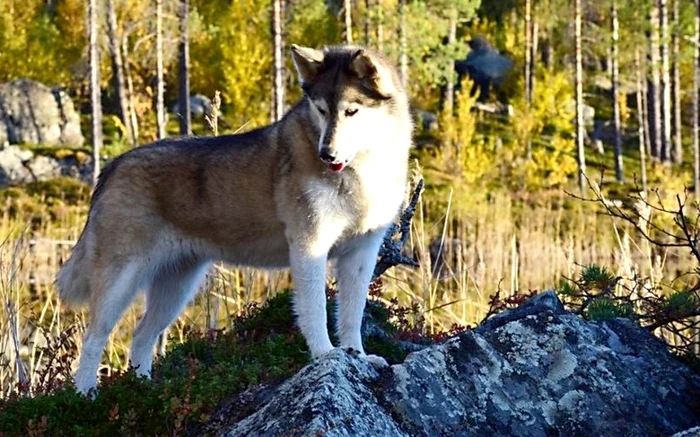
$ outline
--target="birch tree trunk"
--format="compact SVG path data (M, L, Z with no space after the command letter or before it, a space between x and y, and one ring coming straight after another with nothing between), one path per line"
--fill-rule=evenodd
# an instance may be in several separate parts
M581 193L585 192L585 179L586 169L584 143L585 130L583 116L583 80L582 57L582 28L581 5L581 0L575 0L575 15L574 19L575 29L575 87L576 109L576 134L578 166L579 174L578 180Z
M406 0L399 0L399 34L400 56L400 75L403 85L407 87L408 85L408 56L407 52L406 29Z
M532 52L531 48L532 44L531 7L531 0L525 0L525 40L524 63L524 85L525 89L524 92L528 109L531 102L531 96L530 87L531 83L530 79L532 58Z
M284 103L285 93L284 80L285 70L283 52L283 21L282 16L283 4L283 0L273 0L273 48L274 52L273 56L274 62L274 85L273 90L274 102L273 113L274 121L280 120L284 113Z
M672 89L673 111L672 139L673 143L671 151L671 158L674 163L681 163L683 159L682 134L681 94L680 73L680 33L679 6L680 0L673 0L672 19Z
M370 46L371 24L371 20L372 4L371 0L365 0L364 5L365 5L364 24L364 44L368 47Z
M645 130L646 121L645 123L644 99L643 82L643 77L639 51L637 50L635 54L636 82L637 119L638 123L639 150L640 162L640 173L642 188L645 193L647 192L646 154L645 142L647 137Z
M536 14L534 14L532 18L532 26L531 35L532 39L531 43L530 68L529 78L530 82L529 88L530 94L529 99L531 105L533 101L535 93L536 75L535 75L537 63L539 46L538 42L539 36L539 25ZM538 10L535 8L535 13Z
M180 132L181 135L191 135L191 119L190 96L189 65L189 31L188 27L189 13L189 0L180 0L179 11L179 22L180 34L178 48L178 62L179 72L178 76L179 82L179 96L178 100Z
M696 199L700 199L700 106L699 98L700 86L700 0L695 0L696 11L694 23L694 67L693 96L692 100L693 104L693 177L694 190Z
M619 69L618 65L619 55L618 51L619 29L619 25L616 0L613 0L611 8L612 46L611 47L611 67L613 103L614 133L615 174L618 181L623 182L623 166L622 155L621 124L620 110L619 91Z
M649 130L651 139L649 147L651 152L652 159L658 159L660 155L661 143L661 107L660 102L661 98L659 68L659 28L658 9L653 6L650 11L650 17L649 17L651 28L649 35L649 51L648 55L650 72L647 97L648 102Z
M92 178L93 184L97 183L98 178L100 171L100 151L103 143L102 120L101 92L100 85L100 70L98 34L97 0L89 0L88 5L88 29L89 51L90 86L91 104L92 108L91 127L91 139L93 166Z
M134 90L129 59L129 50L128 39L126 35L122 35L121 44L123 59L123 63L128 95L127 99L128 103L128 111L131 128L135 142L135 146L139 141L139 129L138 120L134 100Z
M450 58L448 61L447 81L446 88L445 109L448 114L453 114L454 108L454 60ZM449 20L448 42L448 47L452 48L456 42L457 14L457 10L453 9L450 13Z
M662 126L662 130L660 158L664 162L669 160L671 143L671 92L670 73L669 50L668 11L667 0L659 0L658 4L659 10L661 37L660 51L661 57L661 108L662 116L661 120Z
M107 33L113 73L113 84L115 91L116 98L117 114L125 130L126 141L133 146L136 142L131 127L128 111L129 103L128 103L121 49L117 32L117 19L113 0L106 0L107 27Z
M532 55L532 44L533 38L531 20L532 22L531 5L531 0L525 0L525 35L524 84L525 90L526 108L529 114L532 102L531 81L532 70L531 66L533 62ZM528 133L526 141L526 158L531 160L532 154L531 139L529 133Z
M349 44L353 42L352 27L352 0L343 0L344 19L345 35L345 42Z
M157 128L157 133L158 139L165 138L165 120L164 97L164 82L163 59L163 41L162 18L162 4L163 0L156 0L156 106Z
M376 20L376 47L379 52L383 52L384 48L383 41L383 17L384 17L383 13L383 9L381 4L381 0L376 0L375 9L376 7L376 15L377 13Z

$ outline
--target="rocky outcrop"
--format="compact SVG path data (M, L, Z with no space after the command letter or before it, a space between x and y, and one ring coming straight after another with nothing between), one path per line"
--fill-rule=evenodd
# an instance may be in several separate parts
M81 146L84 142L80 127L80 119L69 96L58 88L51 89L40 83L25 79L21 79L10 83L0 84L0 146L7 144L37 144L48 145Z
M79 178L85 182L89 181L91 173L92 163L88 161L81 165L73 154L61 159L56 159L50 156L36 155L30 150L25 150L16 145L12 145L0 150L0 186L15 185L48 180L63 176Z
M480 89L480 100L487 102L490 90L489 88L492 84L497 87L502 86L513 67L514 63L509 57L503 55L496 49L483 37L478 36L470 40L469 44L471 51L464 60L457 60L455 63L455 70L458 74L458 80L456 90L460 88L463 77L469 77L474 83L475 90Z
M253 413L219 432L226 436L317 436L487 436L641 436L670 435L700 425L700 376L674 359L661 342L629 320L619 319L601 322L589 322L565 311L556 296L550 292L535 297L519 308L494 317L478 328L438 345L410 354L404 363L379 370L345 351L337 350L314 362L274 390L251 396L244 409Z

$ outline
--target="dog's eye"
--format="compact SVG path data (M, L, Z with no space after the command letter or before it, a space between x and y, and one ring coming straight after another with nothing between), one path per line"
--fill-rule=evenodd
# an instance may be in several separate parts
M345 116L347 117L351 117L357 113L358 111L357 107L352 109L346 109L345 112Z
M316 107L319 112L322 116L325 116L326 114L326 110L325 110L319 106L317 104Z

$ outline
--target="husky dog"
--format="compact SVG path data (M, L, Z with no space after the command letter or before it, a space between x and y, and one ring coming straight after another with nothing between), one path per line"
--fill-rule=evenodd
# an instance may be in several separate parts
M303 99L288 111L283 119L269 126L243 134L215 137L167 139L131 150L115 159L102 171L92 197L87 223L73 251L56 278L62 301L72 306L88 302L91 319L86 331L74 384L84 394L96 387L98 367L108 336L139 289L145 290L147 309L133 336L130 359L138 374L149 376L157 337L176 319L193 296L213 260L261 268L290 268L295 285L294 311L313 358L324 355L333 348L326 326L325 286L327 261L334 260L339 291L337 332L341 348L350 348L375 365L387 364L379 357L364 355L360 329L369 284L385 230L394 219L404 199L412 126L407 96L394 67L379 54L356 46L339 46L319 50L292 45L292 54L304 93Z

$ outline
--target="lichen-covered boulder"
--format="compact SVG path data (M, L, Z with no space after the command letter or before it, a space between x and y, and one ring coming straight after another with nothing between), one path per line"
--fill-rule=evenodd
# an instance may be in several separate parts
M47 156L35 155L31 150L23 150L19 146L13 145L0 150L0 185L12 185L49 180L57 177L61 175L61 169L59 163L53 158Z
M550 292L535 297L519 308L494 317L475 330L409 355L405 362L377 371L361 359L339 350L315 361L270 393L252 400L254 413L221 431L222 435L371 436L473 436L496 435L519 436L666 436L700 425L700 376L673 358L660 341L630 321L618 319L604 322L589 322L565 311L556 296Z
M38 82L26 79L21 79L8 83L0 84L0 146L7 144L30 144L80 146L85 142L80 129L80 119L69 96L63 91L58 88L52 89Z

